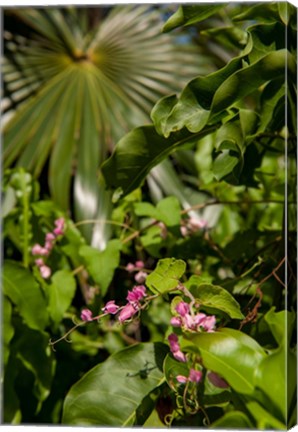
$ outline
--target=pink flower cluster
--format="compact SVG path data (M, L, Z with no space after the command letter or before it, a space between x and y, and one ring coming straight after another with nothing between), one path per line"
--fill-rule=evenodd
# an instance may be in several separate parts
M198 219L194 217L190 217L189 219L185 221L183 219L183 223L180 229L182 236L185 237L201 229L203 229L207 227L207 221L206 221L202 219Z
M115 304L115 300L112 300L106 303L106 304L102 310L104 314L117 314L119 311L118 319L121 323L128 320L133 316L140 310L141 306L141 302L146 296L146 287L143 285L136 285L130 292L129 290L126 298L128 302L125 306L121 307ZM83 309L81 313L81 319L84 321L90 321L95 318L92 318L92 312L88 309Z
M192 331L197 332L203 330L209 332L213 332L216 324L216 319L214 315L208 316L203 313L191 314L190 311L190 307L188 303L181 301L175 308L179 316L172 317L170 322L173 327L180 327L187 331Z
M176 378L179 383L185 383L189 381L190 382L199 383L202 377L202 372L192 368L191 367L190 372L188 377L181 375L177 375L177 377Z
M43 247L38 243L32 246L31 252L33 256L38 256L36 255L47 257L50 253L54 246L57 237L64 234L65 221L62 217L54 221L55 227L53 232L48 232L45 237L45 243ZM43 258L39 258L35 260L35 263L39 268L41 276L45 279L49 278L51 275L51 269L45 263Z

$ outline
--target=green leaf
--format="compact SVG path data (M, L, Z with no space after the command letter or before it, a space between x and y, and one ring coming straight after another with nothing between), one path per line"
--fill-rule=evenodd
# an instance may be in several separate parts
M240 307L238 303L230 293L225 289L221 287L210 284L203 284L200 282L200 278L194 275L188 281L185 285L188 288L198 301L200 305L217 309L226 313L233 319L243 319L244 317L241 312Z
M2 390L3 392L3 417L4 422L12 425L16 424L20 424L22 417L20 406L20 402L17 394L15 388L15 380L20 368L20 361L14 356L10 356L9 363L5 366L5 370Z
M291 402L296 390L296 357L289 348L289 344L295 323L295 314L288 311L281 311L277 313L274 312L274 307L263 317L268 324L272 333L278 344L279 348L275 350L261 362L255 373L255 385L261 389L272 401L275 407L274 414L278 412L282 414L281 419L286 422Z
M287 429L286 424L285 424L281 422L277 419L265 409L257 402L255 401L250 401L246 403L246 406L252 416L256 421L258 430L270 429L277 430L285 430Z
M55 324L59 324L62 319L64 314L70 306L75 294L76 286L75 279L70 270L59 270L53 274L51 279L51 283L48 290L49 296L49 304L48 308L49 312L51 318Z
M44 401L49 395L55 370L56 362L50 347L49 344L50 335L48 333L35 330L33 330L23 325L22 326L18 325L18 331L16 339L14 342L13 349L16 353L16 357L21 360L26 369L32 372L35 378L34 386L32 390L39 402Z
M167 227L172 228L176 227L180 225L180 217L181 219L180 210L181 210L179 201L176 197L172 196L169 196L159 201L157 205L157 209L161 212L162 217L161 221L163 221Z
M252 394L255 388L254 381L254 374L260 363L266 355L262 348L254 339L239 331L225 328L212 333L204 333L188 336L189 341L184 340L181 344L181 349L196 353L200 353L202 357L204 367L216 372L224 378L235 391L244 394Z
M288 347L290 342L291 336L294 329L295 323L295 313L293 312L285 311L275 312L275 306L268 311L264 317L265 321L267 322L274 337L276 341L281 348Z
M213 423L212 422L211 428L230 429L253 429L254 425L253 425L248 417L243 412L235 410L235 411L228 412L226 413L220 418Z
M167 227L172 228L180 225L180 207L179 200L173 196L169 196L159 201L155 208L151 203L144 202L134 203L134 209L137 216L146 216L164 222Z
M202 5L180 5L177 11L171 16L163 27L163 31L166 32L170 31L178 27L183 25L188 26L186 25L191 25L204 20L211 16L221 9L226 5L224 4L211 5L209 4Z
M212 116L227 108L234 103L248 95L268 81L280 78L285 76L285 68L287 68L290 76L295 74L295 61L293 56L285 49L281 49L277 51L271 52L250 66L245 67L233 74L223 82L221 86L216 91L213 99L211 108Z
M180 279L184 273L186 269L186 263L181 260L177 260L173 258L166 258L158 261L157 267L155 269L146 279L146 284L151 291L156 293L160 293L164 294L174 289L178 284Z
M33 329L42 330L48 324L48 315L46 307L46 302L38 285L30 272L16 262L8 260L4 262L3 275L4 284L3 285L4 293L17 307L20 314L29 327Z
M100 251L92 247L88 246L82 246L79 251L79 253L84 260L86 268L94 280L99 286L101 291L101 295L104 296L113 278L115 270L118 267L120 259L121 242L116 239L109 241L105 251Z
M133 130L126 135L118 142L115 150L112 155L102 166L102 172L108 187L118 191L118 200L120 195L125 196L141 185L146 176L152 168L158 164L170 154L178 148L187 143L195 142L215 129L216 128L208 128L200 133L191 135L188 131L184 130L166 139L157 134L156 129L152 126L143 126Z
M118 352L112 355L105 361L92 369L71 388L65 399L62 422L66 425L81 425L112 426L117 427L133 425L136 417L136 412L144 397L163 382L162 363L168 350L165 345L158 343L141 343Z
M218 181L223 179L230 174L233 173L234 169L238 166L239 162L239 158L238 154L234 152L230 152L229 150L222 150L218 155L214 161L213 163L213 167L212 171L213 171L215 177ZM233 178L237 185L237 175L233 175Z
M13 337L14 333L15 333L14 328L11 322L12 308L12 306L10 302L6 296L3 296L3 305L2 303L3 311L3 331L2 333L4 345L4 356L3 360L5 366L7 362L9 357L10 349L10 342Z

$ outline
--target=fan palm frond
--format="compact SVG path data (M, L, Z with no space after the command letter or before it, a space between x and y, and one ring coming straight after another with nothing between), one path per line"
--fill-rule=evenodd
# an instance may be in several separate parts
M195 48L186 43L177 43L176 36L161 33L162 24L159 11L149 6L117 6L95 28L86 33L83 18L74 20L73 9L38 8L7 9L4 20L3 99L4 144L3 148L4 168L14 164L25 167L38 177L49 159L48 181L52 197L64 210L70 207L70 196L74 197L75 216L77 220L99 218L107 212L109 197L102 187L95 181L98 168L119 138L131 128L149 121L149 114L155 102L162 96L178 90L192 77L198 74L198 68L205 73L211 69L204 64L205 58L199 56ZM90 240L92 233L91 226L85 225L84 232ZM104 234L101 241L97 241L99 248L105 245ZM98 224L95 228L104 232ZM94 238L101 238L95 232ZM82 11L88 14L88 8Z

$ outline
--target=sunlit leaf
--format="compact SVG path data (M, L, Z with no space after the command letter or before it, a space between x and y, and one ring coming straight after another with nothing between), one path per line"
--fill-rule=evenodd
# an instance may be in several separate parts
M181 260L176 260L173 258L164 258L166 259L159 260L157 266L153 272L149 274L146 280L146 284L151 291L161 293L166 293L171 290L177 286L179 282L179 278L184 274L186 267L186 263Z

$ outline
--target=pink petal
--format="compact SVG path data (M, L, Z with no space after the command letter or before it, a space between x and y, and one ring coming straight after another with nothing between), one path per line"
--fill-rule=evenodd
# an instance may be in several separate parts
M197 383L201 380L202 376L203 375L201 371L198 371L194 369L190 369L189 379L191 382L195 382Z
M92 321L92 311L86 308L82 310L81 313L80 318L81 316L81 320L86 321Z
M179 383L186 383L188 380L188 378L184 376L180 375L179 374L176 378Z
M118 317L119 322L123 322L129 319L135 314L136 314L138 310L138 306L137 304L135 308L132 304L128 303L121 311Z

